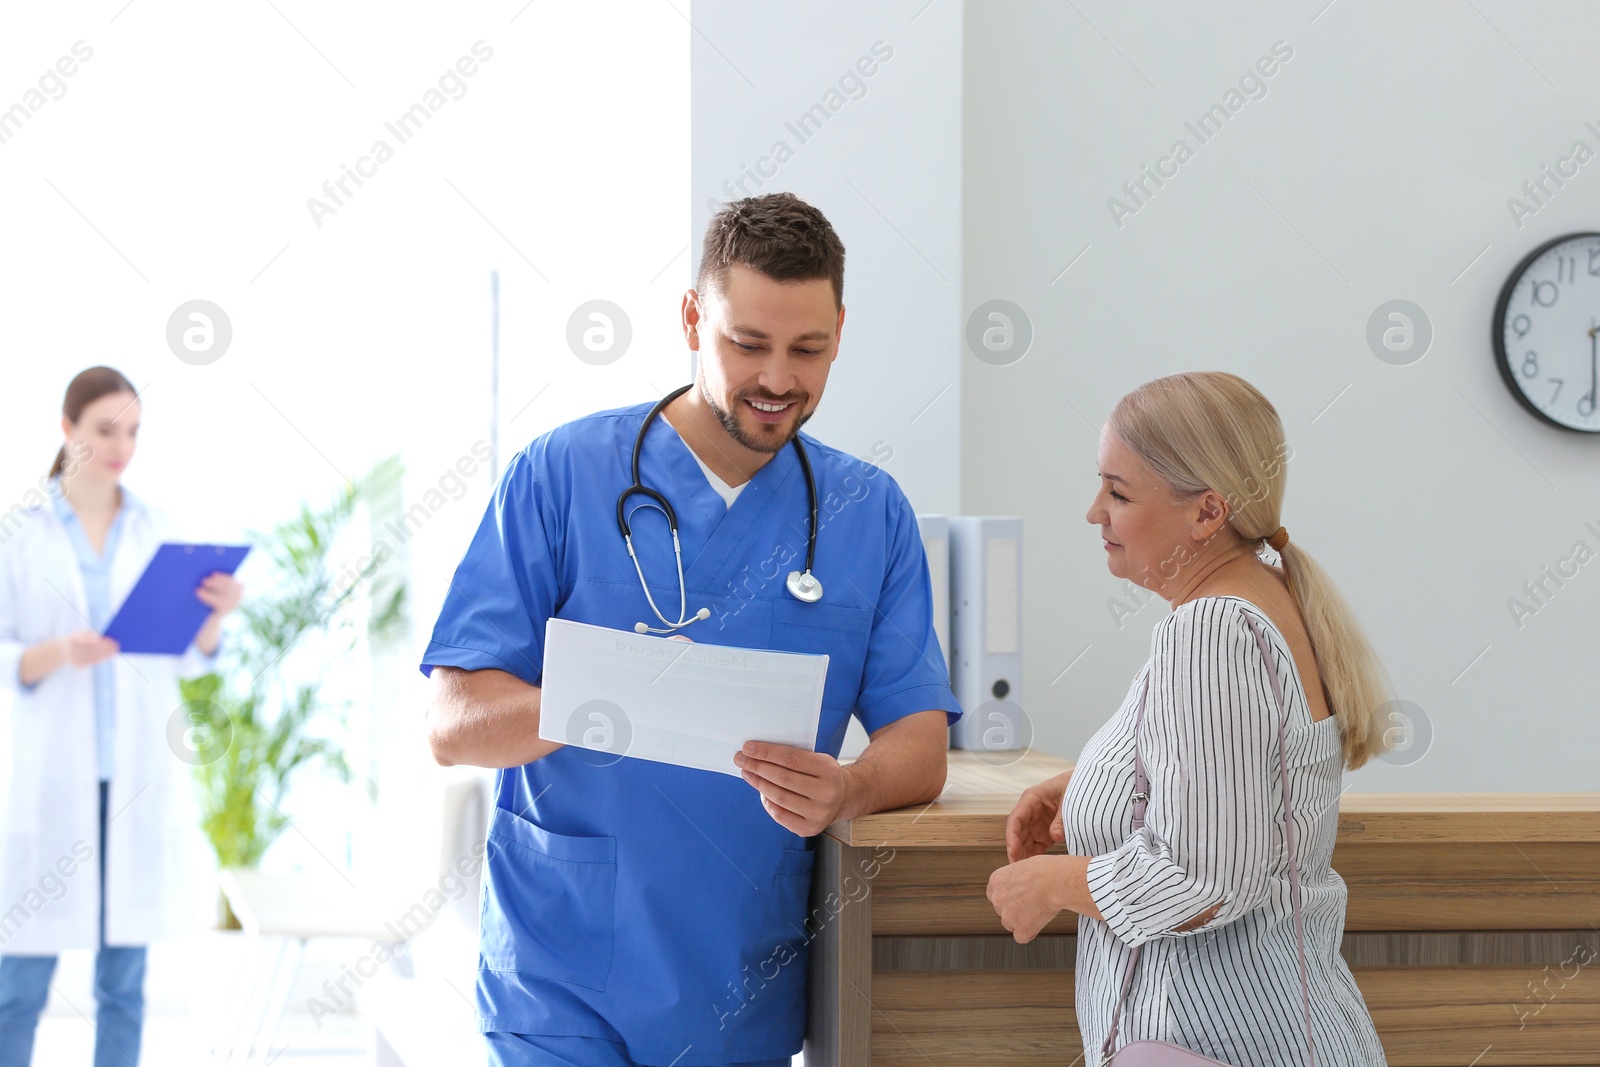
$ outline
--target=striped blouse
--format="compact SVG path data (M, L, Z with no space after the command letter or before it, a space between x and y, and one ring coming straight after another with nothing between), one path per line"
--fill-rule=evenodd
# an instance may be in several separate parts
M1242 597L1201 597L1178 606L1152 633L1152 653L1116 714L1086 742L1061 804L1069 853L1090 856L1087 887L1104 919L1080 915L1075 976L1077 1018L1089 1067L1097 1067L1129 952L1144 945L1123 1010L1115 1044L1142 1039L1166 1040L1239 1067L1303 1067L1308 1061L1296 938L1282 826L1283 804L1278 777L1277 702L1246 613L1266 633L1288 705L1287 743L1317 1067L1384 1065L1385 1056L1363 998L1340 952L1347 896L1346 883L1331 867L1344 767L1337 716L1311 722L1303 684L1285 639L1264 613ZM1145 827L1132 830L1133 726L1146 674L1151 683L1139 747L1150 783ZM1221 902L1216 916L1186 932L1173 931Z

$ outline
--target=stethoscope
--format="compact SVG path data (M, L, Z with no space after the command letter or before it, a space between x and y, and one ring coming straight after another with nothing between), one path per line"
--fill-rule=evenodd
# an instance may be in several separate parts
M664 628L652 627L641 621L634 626L635 632L665 634L710 617L710 610L703 607L692 616L685 618L686 598L681 552L675 510L664 495L643 485L640 476L640 458L645 437L651 423L667 405L692 387L692 383L677 389L661 399L649 412L639 430L632 451L632 484L622 492L617 501L617 521L629 555L633 561L647 601ZM630 527L625 507L628 497L639 493L649 498L666 517L672 537L680 590L679 621L670 621L655 604L633 546ZM804 603L817 603L823 596L821 582L812 574L818 526L818 513L816 484L808 458L798 433L792 440L806 479L811 518L804 572L791 570L786 579L786 587L793 596Z

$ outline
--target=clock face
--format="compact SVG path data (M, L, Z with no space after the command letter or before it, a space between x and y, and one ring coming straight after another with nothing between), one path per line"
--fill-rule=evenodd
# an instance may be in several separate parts
M1500 294L1493 324L1493 341L1500 373L1515 397L1532 413L1551 424L1570 430L1600 433L1600 290L1600 232L1565 235L1536 248L1513 270Z

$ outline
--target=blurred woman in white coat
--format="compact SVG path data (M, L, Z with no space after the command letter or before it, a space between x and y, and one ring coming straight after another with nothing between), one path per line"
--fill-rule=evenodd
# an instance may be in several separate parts
M141 408L134 385L111 367L92 367L76 376L67 389L62 418L64 441L43 491L0 514L0 684L15 691L0 813L0 1067L27 1067L59 951L95 949L95 1066L137 1064L142 1030L146 944L191 929L188 860L196 819L189 765L180 755L183 724L178 678L202 674L214 665L224 616L239 604L243 587L232 576L213 572L195 591L212 612L184 655L124 654L102 632L163 541L177 539L164 516L120 485L134 452Z

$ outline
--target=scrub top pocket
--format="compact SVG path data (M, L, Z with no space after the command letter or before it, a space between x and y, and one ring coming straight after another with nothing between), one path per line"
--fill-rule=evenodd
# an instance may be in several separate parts
M860 694L873 614L872 609L825 603L806 604L792 599L774 601L770 649L829 655L823 701L824 710L835 714L823 716L818 744L826 749L836 730L839 742Z
M616 876L616 839L612 837L576 837L552 833L502 808L496 807L488 830L480 950L485 968L544 977L598 991L605 989L612 962Z

